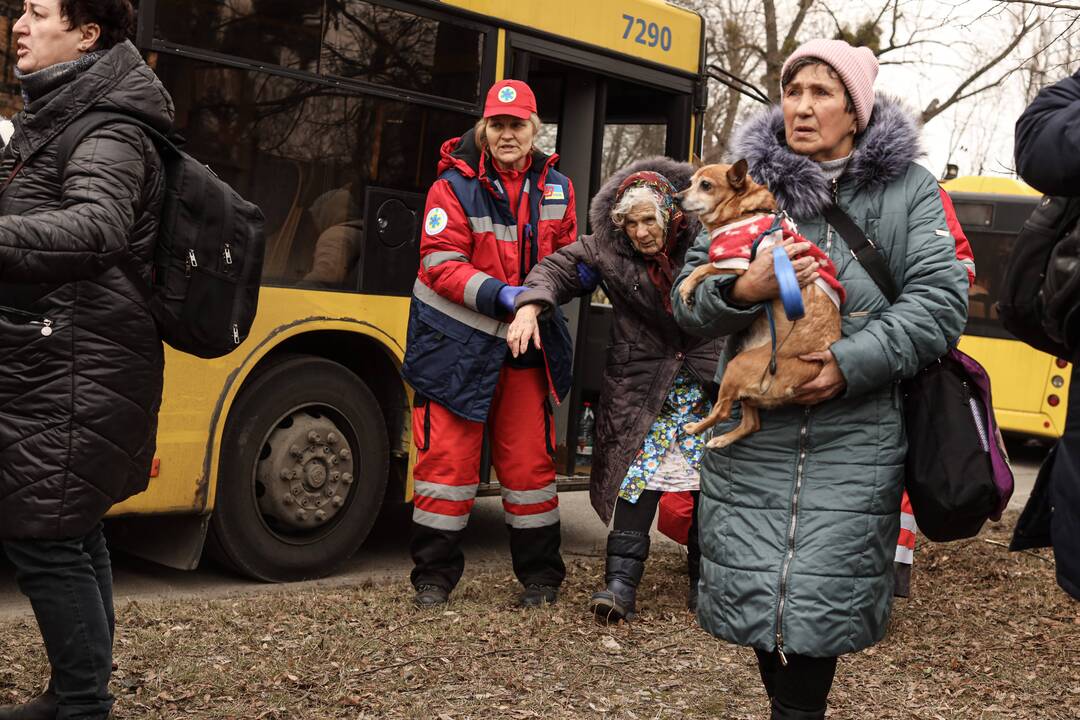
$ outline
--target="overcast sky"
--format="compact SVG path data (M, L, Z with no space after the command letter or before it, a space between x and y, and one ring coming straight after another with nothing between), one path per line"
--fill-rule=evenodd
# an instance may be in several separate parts
M936 98L944 101L973 68L1006 46L1016 34L1016 22L1009 10L1017 11L1021 8L987 0L908 0L902 7L909 20L903 23L927 28L941 25L926 37L935 41L906 51L898 58L888 53L882 60L903 59L904 64L882 65L877 84L879 90L899 95L920 111ZM938 176L949 160L957 164L961 174L987 174L1013 175L1013 129L1016 119L1025 107L1025 77L1019 72L992 89L954 106L928 123L924 133L927 156L925 163ZM1033 34L1022 43L1013 56L979 80L979 86L998 79L1004 71L1030 56L1038 44ZM1076 18L1059 11L1050 19L1051 38L1056 37ZM864 17L873 3L856 0L845 5L844 16ZM1061 67L1052 77L1064 77L1068 71ZM1057 40L1053 48L1059 48L1062 41Z

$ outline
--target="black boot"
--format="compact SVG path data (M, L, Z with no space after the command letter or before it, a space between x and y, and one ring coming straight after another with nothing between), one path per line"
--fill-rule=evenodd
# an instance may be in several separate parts
M644 563L648 556L650 544L649 534L640 532L614 530L609 533L607 549L607 563L605 577L607 588L596 593L591 598L590 607L597 621L602 624L615 624L622 620L632 620L635 614L636 592L644 571Z
M697 515L696 492L695 494L695 504L693 512L693 519L688 533L687 548L688 591L687 600L687 607L690 612L696 614L698 603L699 584L701 572L701 555L698 530Z
M449 590L440 586L431 584L422 584L417 586L413 601L414 606L421 609L431 608L441 606L447 604L449 597Z
M771 720L825 720L826 714L826 707L819 710L807 710L793 707L786 705L774 697L771 702Z
M525 587L516 604L518 608L530 609L539 608L553 604L557 601L559 588L554 586L535 584L530 584Z
M0 705L0 720L55 720L57 713L57 698L52 692L47 692L24 704L14 705Z
M911 575L912 565L903 563L894 562L894 597L910 598Z

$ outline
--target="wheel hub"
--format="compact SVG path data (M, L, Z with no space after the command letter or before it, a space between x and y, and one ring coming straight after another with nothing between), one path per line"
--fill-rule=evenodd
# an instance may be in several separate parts
M256 478L263 490L257 499L260 511L287 529L300 531L316 529L331 521L343 507L353 480L354 465L353 454L341 431L329 417L312 415L300 409L291 415L271 432L266 441L269 451L258 464Z

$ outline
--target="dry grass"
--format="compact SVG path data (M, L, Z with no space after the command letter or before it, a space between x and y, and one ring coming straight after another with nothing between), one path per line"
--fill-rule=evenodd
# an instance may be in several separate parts
M529 613L509 608L517 589L506 566L470 572L446 611L413 611L407 582L332 590L276 593L212 602L133 603L121 610L114 684L117 718L597 718L765 718L767 714L751 651L720 643L698 629L684 608L685 576L679 556L661 553L648 566L641 619L630 627L598 628L582 611L601 574L600 558L573 559L562 599L554 608ZM892 719L1073 720L1080 717L1080 606L1056 588L1048 553L1009 554L1000 544L1008 539L1003 523L972 542L919 547L913 599L898 602L888 638L876 648L841 660L829 715L832 720ZM47 671L34 626L24 621L0 627L0 701L23 701L38 690Z

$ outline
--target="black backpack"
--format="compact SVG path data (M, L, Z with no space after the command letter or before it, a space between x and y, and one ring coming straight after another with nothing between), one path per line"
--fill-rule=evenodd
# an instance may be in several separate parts
M146 299L162 339L173 348L203 358L218 358L234 350L247 336L256 313L265 243L262 210L244 199L208 167L177 147L177 142L135 118L118 113L92 112L79 117L59 135L57 161L61 176L77 145L93 130L105 124L120 122L140 127L150 137L161 156L166 176L166 186L154 256L152 281L149 286L127 261L120 265Z
M1039 350L1063 358L1071 359L1080 345L1080 206L1080 198L1070 198L1046 196L1032 213L1017 236L1008 259L997 305L998 313L1004 327L1018 339Z

